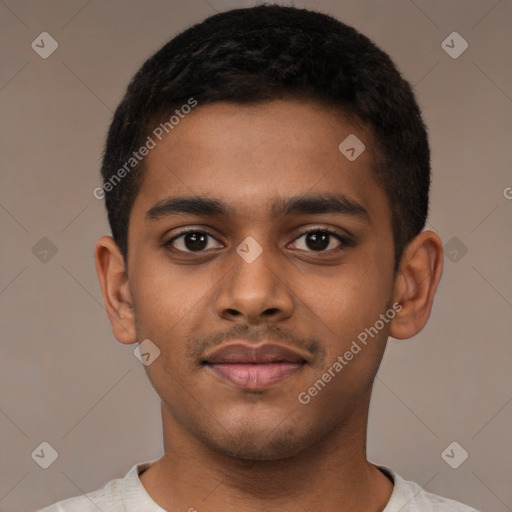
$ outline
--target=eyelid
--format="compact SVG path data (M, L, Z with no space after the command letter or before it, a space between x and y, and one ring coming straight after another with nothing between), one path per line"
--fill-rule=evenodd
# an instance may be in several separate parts
M319 225L303 230L300 230L298 234L295 239L299 238L301 236L307 234L311 232L326 232L333 235L347 240L347 241L352 239L352 236L347 232L345 230L337 229L331 227Z
M206 229L201 227L202 228L196 227L188 227L183 229L171 238L168 242L172 241L179 237L191 232L194 233L198 232L207 234L212 237L216 239L216 237Z

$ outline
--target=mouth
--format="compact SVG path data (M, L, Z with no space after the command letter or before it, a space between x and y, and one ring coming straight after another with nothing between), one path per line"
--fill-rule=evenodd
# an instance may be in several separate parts
M256 346L239 343L230 344L214 351L203 360L204 365L224 380L239 388L254 391L263 390L289 377L299 371L308 362L308 356L292 349L275 344L264 342Z

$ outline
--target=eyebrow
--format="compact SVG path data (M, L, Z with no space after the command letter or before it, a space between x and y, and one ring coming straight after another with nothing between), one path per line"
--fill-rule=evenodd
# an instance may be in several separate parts
M369 217L367 210L360 204L342 194L331 195L331 194L318 196L306 195L294 196L275 200L271 206L271 218L296 214L341 214L356 217ZM183 214L190 214L202 216L215 216L220 217L233 216L235 212L233 208L217 198L198 196L183 196L181 197L170 197L160 200L146 212L146 220L155 221L168 216Z

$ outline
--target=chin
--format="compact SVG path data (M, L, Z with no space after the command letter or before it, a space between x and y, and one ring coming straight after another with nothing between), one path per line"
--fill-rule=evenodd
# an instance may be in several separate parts
M284 459L292 456L299 452L300 450L295 443L287 441L267 442L263 444L258 444L248 439L229 443L217 443L210 439L209 442L212 448L222 455L240 460L255 461L274 461Z
M296 455L312 442L297 430L296 427L281 425L273 426L267 423L264 428L257 428L253 425L238 425L234 428L216 432L217 435L207 434L203 437L203 442L215 451L221 455L241 460L254 461L274 461L284 459Z

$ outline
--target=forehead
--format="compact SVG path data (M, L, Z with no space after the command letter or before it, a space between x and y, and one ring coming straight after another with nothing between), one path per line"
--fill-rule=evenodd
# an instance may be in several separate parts
M133 209L134 214L142 215L159 202L173 196L198 196L219 198L231 213L252 218L275 214L276 201L290 196L340 194L367 209L370 214L389 215L387 198L375 180L371 168L374 153L371 132L336 110L328 108L317 103L294 100L275 100L253 105L244 105L221 102L197 107L183 118L162 140L155 139L156 144L144 161L144 178Z

